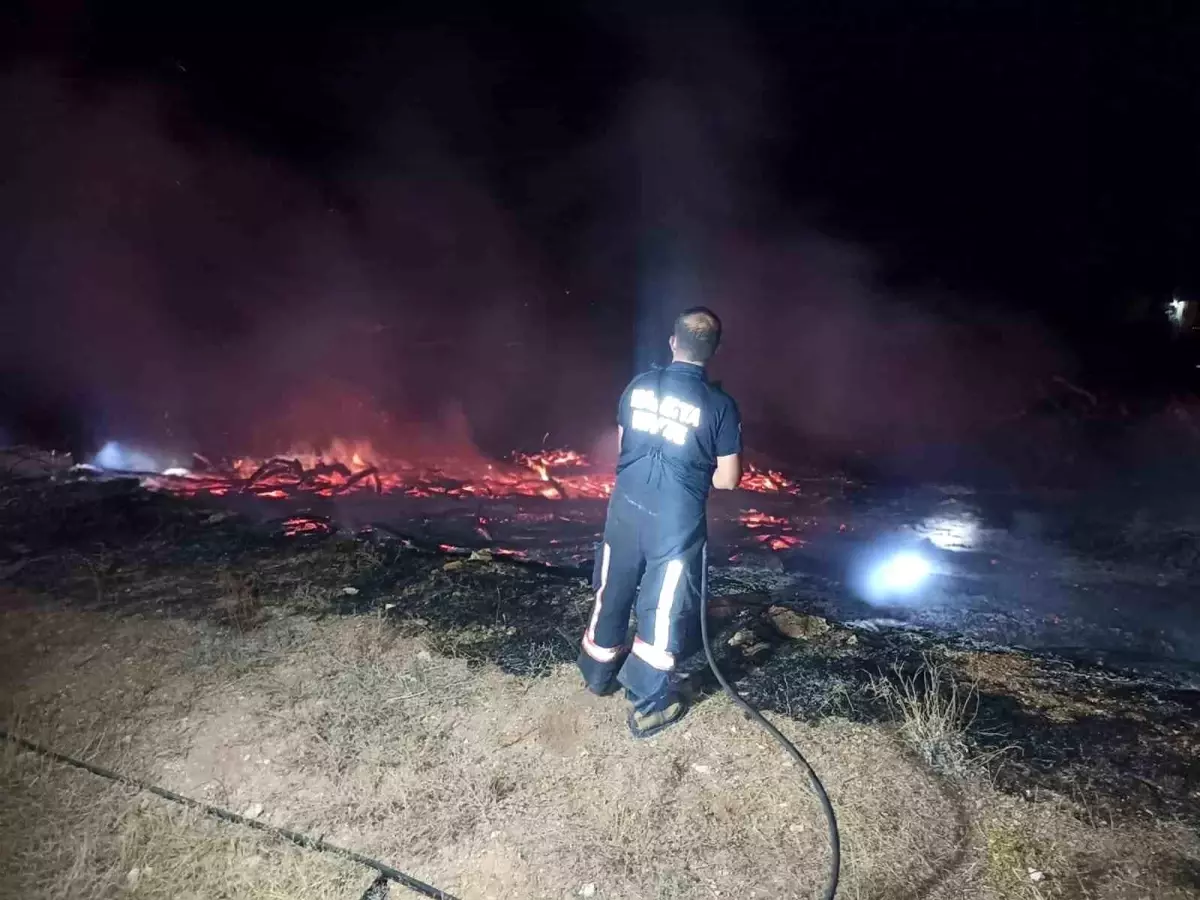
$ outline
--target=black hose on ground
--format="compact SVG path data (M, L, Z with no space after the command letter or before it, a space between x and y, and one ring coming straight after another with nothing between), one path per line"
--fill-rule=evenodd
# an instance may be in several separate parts
M240 815L228 810L181 795L166 789L66 755L0 729L0 741L8 741L24 749L60 763L200 811L215 818L248 827L269 834L310 850L337 855L377 871L381 875L368 889L364 899L386 896L385 881L393 881L431 900L459 900L453 895L425 883L382 862L311 836ZM834 900L840 875L840 837L832 804L817 774L796 747L730 685L717 666L711 647L708 631L707 545L702 552L701 595L701 635L707 663L721 686L736 706L768 732L807 772L812 790L817 796L827 821L831 858L824 900ZM575 569L559 566L549 566L508 558L507 561L550 570L565 575L579 575ZM419 541L402 535L395 535L424 549ZM379 528L394 533L391 529Z
M827 823L830 852L830 867L823 900L833 900L836 894L840 875L840 837L834 810L826 791L815 771L792 742L774 726L752 705L741 696L727 681L717 665L711 647L708 631L708 575L707 548L706 544L702 552L701 593L701 633L704 650L708 664L719 683L733 703L771 735L784 749L807 773L811 789L819 801Z
M198 810L215 818L255 829L285 840L307 849L343 857L380 873L380 878L385 878L433 900L458 900L454 896L421 881L382 862L311 836L240 815L228 810L196 800L155 785L140 781L109 769L76 759L0 729L0 741L8 741L26 750L55 761L163 798L180 805ZM366 896L380 884L378 879Z

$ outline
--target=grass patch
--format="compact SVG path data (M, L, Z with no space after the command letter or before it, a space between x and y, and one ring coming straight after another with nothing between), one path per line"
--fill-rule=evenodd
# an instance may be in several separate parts
M0 836L4 849L0 861L0 895L38 900L57 898L172 900L227 897L249 900L278 900L303 897L308 900L357 900L372 880L363 868L326 854L315 854L235 825L227 824L17 750L10 744L0 749Z
M1049 881L1046 872L1051 868L1045 855L1045 847L1035 849L1030 834L1021 832L1011 827L997 826L986 831L986 883L1003 900L1041 900L1057 890L1058 885Z
M883 701L897 719L901 738L934 770L943 774L961 778L973 772L972 749L969 733L979 707L978 691L975 684L961 686L947 666L926 655L924 664L909 675L899 668L894 669L892 678L878 677L872 679L870 689L875 698Z
M218 594L213 604L215 620L241 631L247 631L261 622L264 614L264 605L258 580L254 573L238 573L226 568L217 573Z
M378 858L468 900L502 897L547 900L586 895L602 900L816 896L827 863L824 822L801 776L778 749L719 695L698 705L681 726L647 742L628 738L621 698L598 699L581 690L573 665L560 661L569 638L521 639L505 616L520 605L515 584L497 596L491 573L462 568L489 591L467 597L492 613L485 625L461 626L494 642L491 661L478 644L446 642L435 618L451 590L397 616L382 603L363 615L307 617L270 606L252 629L205 621L71 611L0 613L0 689L20 698L32 738L184 794L308 833ZM998 792L978 770L975 686L932 658L871 685L899 726L807 714L872 702L835 680L777 679L777 706L806 718L773 717L820 773L838 812L844 847L843 896L852 900L1047 900L1055 898L1184 900L1193 896L1200 846L1195 835L1166 823L1114 824L1084 817L1065 799L1038 795L1034 802ZM0 765L0 896L118 898L361 898L372 873L183 811L11 750Z

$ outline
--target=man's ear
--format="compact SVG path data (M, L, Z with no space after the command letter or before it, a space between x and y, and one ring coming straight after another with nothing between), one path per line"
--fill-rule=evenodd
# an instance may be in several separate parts
M676 343L675 336L672 334L669 338L668 342L670 350L674 355L676 347Z

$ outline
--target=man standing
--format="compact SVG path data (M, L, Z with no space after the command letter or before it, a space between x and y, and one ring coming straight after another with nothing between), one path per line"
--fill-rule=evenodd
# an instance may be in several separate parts
M637 376L622 394L618 412L620 450L616 482L608 509L603 542L598 549L593 584L596 602L583 640L579 664L589 690L605 696L623 685L632 704L627 723L635 736L647 737L678 721L687 710L687 699L676 690L671 677L677 661L696 634L707 532L706 507L709 488L736 489L741 475L741 422L735 402L706 377L706 367L722 336L719 318L706 308L693 308L677 317L669 343L673 358L670 366ZM636 598L637 632L630 648L626 646L630 613Z

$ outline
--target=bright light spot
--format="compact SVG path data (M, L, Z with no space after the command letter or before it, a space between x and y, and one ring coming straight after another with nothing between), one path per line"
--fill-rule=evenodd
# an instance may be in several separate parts
M872 587L881 594L907 593L915 589L932 573L932 567L928 560L914 552L901 552L890 557L876 567L871 576Z
M1188 301L1175 297L1167 303L1167 313L1169 318L1174 325L1179 326L1183 324L1184 317L1187 307Z
M940 549L954 551L962 551L974 548L979 540L979 523L974 517L967 515L961 516L937 516L926 519L918 529L919 533Z
M157 472L160 468L157 462L147 454L111 441L104 445L91 462L97 467L108 470L131 472Z

